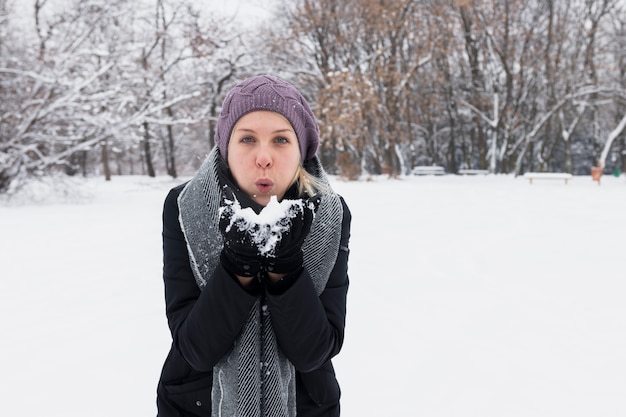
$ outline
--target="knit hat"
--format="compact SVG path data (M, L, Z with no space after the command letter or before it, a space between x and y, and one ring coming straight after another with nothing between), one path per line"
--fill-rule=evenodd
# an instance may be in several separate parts
M294 129L298 140L302 159L307 160L314 157L319 145L319 129L314 115L306 100L294 86L283 80L272 76L262 75L249 78L239 83L229 92L224 101L217 123L215 142L222 156L227 159L228 145L233 127L242 116L253 111L259 110L272 111L280 114L286 118Z

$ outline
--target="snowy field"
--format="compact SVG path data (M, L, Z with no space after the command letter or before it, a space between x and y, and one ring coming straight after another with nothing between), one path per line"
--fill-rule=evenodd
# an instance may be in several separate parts
M350 267L349 311L345 346L335 362L343 393L342 416L519 417L622 417L626 415L626 178L604 177L600 187L588 177L577 177L566 185L559 181L529 181L508 176L465 177L461 176L386 178L351 183L334 180L335 188L345 197L353 213ZM108 184L99 178L82 185L80 193L68 202L42 197L38 204L0 205L0 416L118 417L155 416L155 386L170 343L164 311L161 265L160 214L166 191L176 183L168 179L116 177Z

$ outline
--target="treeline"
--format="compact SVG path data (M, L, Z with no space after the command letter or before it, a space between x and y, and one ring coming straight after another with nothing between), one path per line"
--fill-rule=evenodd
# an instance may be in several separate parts
M67 175L163 174L176 175L193 173L213 144L214 123L224 94L236 81L253 74L272 73L294 82L308 97L320 122L322 146L319 154L327 170L351 179L366 173L406 174L416 165L443 165L450 174L464 168L516 174L526 171L561 171L587 175L591 167L600 164L608 171L626 169L626 8L621 0L443 0L299 0L277 6L270 19L253 24L250 18L223 16L190 0L158 0L139 2L116 0L72 0L62 8L54 8L48 0L34 0L24 13L8 0L0 0L0 192L10 192L31 178L63 171Z

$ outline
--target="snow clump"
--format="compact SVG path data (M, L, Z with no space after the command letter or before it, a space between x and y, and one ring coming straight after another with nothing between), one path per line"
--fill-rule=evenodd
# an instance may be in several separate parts
M292 223L292 219L302 214L304 210L304 202L299 199L284 199L279 202L276 196L271 196L269 202L258 214L250 207L242 208L238 200L230 201L228 207L224 207L220 208L220 217L226 209L232 210L230 222L226 229L227 232L235 225L239 231L246 233L256 247L260 256L274 257L277 244L281 241L283 234L289 231Z

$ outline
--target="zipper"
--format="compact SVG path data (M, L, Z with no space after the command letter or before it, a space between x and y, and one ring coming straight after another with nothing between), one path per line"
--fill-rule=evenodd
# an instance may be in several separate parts
M260 407L260 415L264 417L266 386L266 378L268 363L267 365L264 338L264 334L266 323L265 317L268 315L268 308L266 304L266 297L264 291L260 298L259 308L260 330L259 338L260 346L260 363L259 365L261 390Z

